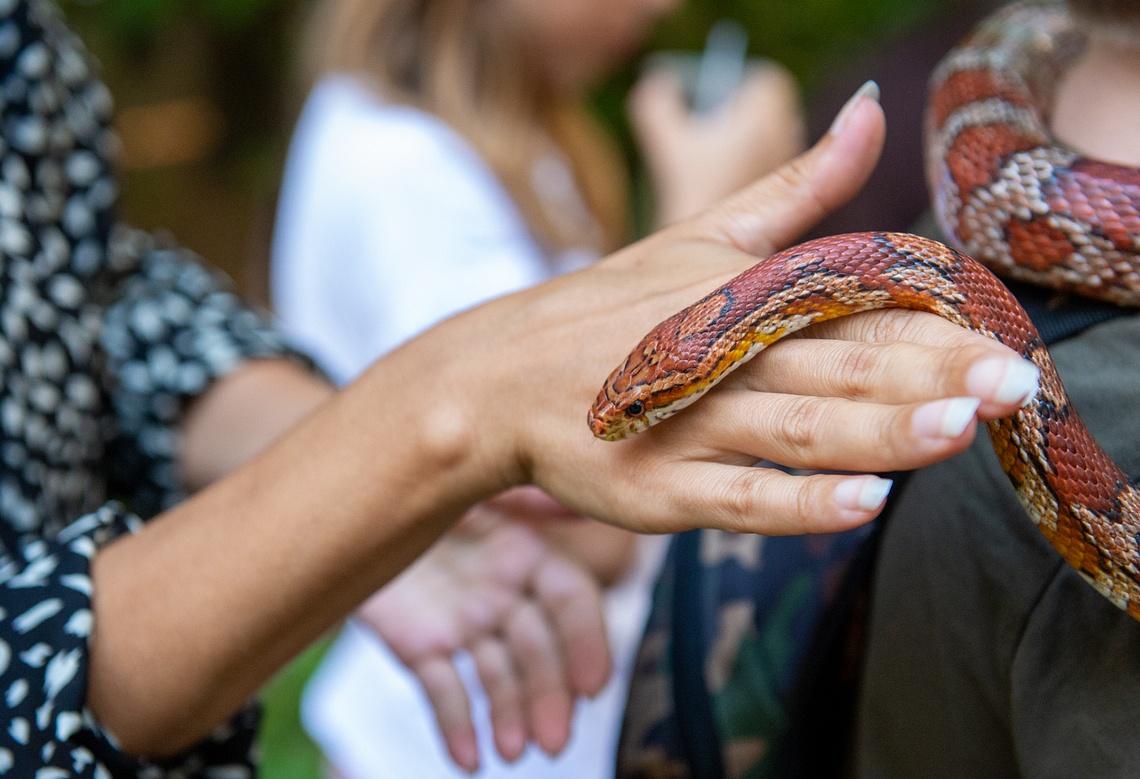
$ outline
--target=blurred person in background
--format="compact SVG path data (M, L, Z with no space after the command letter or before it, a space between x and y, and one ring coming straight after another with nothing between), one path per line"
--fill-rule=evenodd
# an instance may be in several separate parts
M589 264L630 239L624 162L587 110L587 90L637 51L653 22L675 4L672 0L331 0L322 5L312 28L317 78L296 129L281 192L271 275L274 306L291 340L317 360L338 383L346 382L383 354L437 321L470 306ZM486 701L476 677L503 673L502 647L487 639L471 647L450 636L444 650L472 650L459 664L476 712L484 775L603 776L611 772L632 651L640 635L663 538L640 538L571 514L535 488L522 488L484 503L432 554L452 569L483 567L508 580L519 556L551 543L607 592L607 622L616 663L613 679L597 699L580 703L569 744L556 759L531 748L517 716L504 701ZM463 775L452 760L471 749L433 697L433 668L411 663L427 694L401 664L434 633L433 598L439 597L438 562L414 568L367 603L340 635L304 697L304 720L336 769L350 778ZM692 116L679 78L664 70L649 71L629 101L654 185L657 224L669 224L699 211L798 153L804 146L798 91L788 72L771 64L748 72L734 97L710 113ZM552 755L566 742L566 733L538 733L537 744ZM451 757L433 730L430 703L434 703Z

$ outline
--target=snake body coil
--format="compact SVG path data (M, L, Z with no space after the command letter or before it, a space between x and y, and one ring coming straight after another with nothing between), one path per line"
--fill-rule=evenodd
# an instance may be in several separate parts
M987 265L1001 276L1078 293L1083 296L1126 305L1140 305L1140 169L1085 158L1052 137L1048 125L1054 88L1061 74L1082 54L1087 40L1064 9L1055 5L1017 4L994 14L942 61L932 76L927 115L925 152L935 214L943 230L961 250Z
M1040 369L1040 389L1034 400L1011 417L987 424L995 451L1030 518L1063 558L1109 600L1140 620L1140 492L1092 438L1069 401L1038 332L1009 290L980 263L935 241L899 233L862 233L818 239L773 255L656 327L608 378L589 415L594 435L613 441L642 430L694 402L726 375L772 342L810 324L866 310L897 307L928 311L1012 347ZM936 214L949 236L1000 274L1123 304L1140 304L1140 171L1082 158L1050 139L1045 120L1055 78L1080 52L1084 42L1063 10L1023 4L999 13L946 59L933 78L927 130L928 164Z

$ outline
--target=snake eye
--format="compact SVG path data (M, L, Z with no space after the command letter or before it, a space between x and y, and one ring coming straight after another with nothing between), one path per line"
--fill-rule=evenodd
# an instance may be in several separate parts
M644 404L639 399L629 405L626 411L627 415L635 417L640 416L645 412Z

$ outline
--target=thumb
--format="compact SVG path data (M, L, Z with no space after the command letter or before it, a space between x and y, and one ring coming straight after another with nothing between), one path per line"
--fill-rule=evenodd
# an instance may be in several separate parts
M885 135L885 117L878 102L878 85L869 80L841 109L828 132L808 151L697 217L692 225L701 236L726 242L756 256L766 256L790 243L827 214L854 196L866 181L878 160Z

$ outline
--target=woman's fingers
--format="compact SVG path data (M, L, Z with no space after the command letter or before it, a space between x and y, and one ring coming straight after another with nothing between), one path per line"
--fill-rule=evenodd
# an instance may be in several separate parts
M551 755L562 751L569 737L574 700L579 695L597 693L609 678L610 658L602 612L601 593L584 571L560 557L552 556L536 572L530 584L534 599L519 601L506 619L502 633L482 639L472 650L480 680L488 696L496 748L506 761L513 761L521 755L529 739Z
M967 394L964 380L968 365L983 358L1005 355L987 343L980 343L963 350L947 350L903 342L890 344L811 339L785 339L770 347L750 365L742 366L730 384L758 392L769 392L898 403L918 402L933 398Z
M933 313L907 309L894 308L869 311L821 322L791 336L793 340L800 337L878 343L911 342L930 346L951 348L982 340L992 343L997 343Z
M845 119L809 150L693 218L679 222L607 258L582 275L555 281L570 286L582 278L601 278L600 274L611 274L612 282L592 284L590 297L601 300L603 310L617 311L612 304L632 305L646 294L686 288L689 281L711 284L710 289L753 265L757 260L789 245L830 211L845 203L861 188L877 162L885 133L885 117L873 95L857 94L844 112ZM662 309L663 298L651 306L658 322L690 301L672 300ZM630 268L636 273L639 284L629 284L619 272ZM647 319L643 322L646 331L656 322ZM675 282L679 270L682 282Z
M632 93L629 104L632 123L649 170L656 199L658 223L668 224L699 212L756 180L804 149L803 121L798 88L792 75L776 65L749 69L742 86L724 103L710 111L695 114L686 106L681 82L667 70L652 70L643 76Z
M653 479L656 489L638 507L647 526L676 532L696 527L710 527L729 531L777 535L836 532L859 526L874 518L883 506L892 484L890 480L867 474L846 475L834 474L793 475L771 467L719 464L701 461L677 462L662 469Z
M410 667L419 679L434 711L437 723L450 755L457 765L473 774L479 768L479 755L478 744L470 713L469 700L461 678L450 657L442 654L434 654L418 660Z
M444 537L423 559L359 610L359 617L381 636L421 681L448 750L457 765L471 772L478 768L478 749L464 683L454 664L455 653L466 650L471 656L490 705L491 724L496 749L507 762L519 759L531 739L550 754L561 750L567 742L574 696L597 692L608 674L608 646L601 617L601 593L587 571L556 551L530 526L506 519L517 514L533 520L545 510L566 511L534 487L525 487L504 493L469 512L463 528Z
M635 84L628 97L628 106L631 123L645 154L655 160L663 153L668 153L669 143L677 133L677 128L684 126L690 115L685 104L683 85L675 75L666 69L653 69L644 73Z
M1016 356L1012 350L996 341L929 313L898 309L889 309L849 316L815 325L802 332L807 337L867 344L878 349L879 353L902 364L907 361L902 351L893 350L913 344L929 347L932 355L942 355L941 363L933 363L929 360L915 364L911 373L901 384L913 391L923 385L941 388L935 392L942 395L965 394L981 399L980 418L991 419L1007 415L1025 402L1036 389L1038 376L1036 367ZM788 339L788 350L799 348L795 345L802 338Z
M792 468L876 472L911 469L928 465L965 449L974 438L978 400L969 397L947 398L920 404L887 405L834 398L727 390L704 398L709 419L703 425L707 440L726 450L745 453Z
M700 525L768 534L837 531L876 516L887 484L871 476L794 477L774 470L748 467L760 460L795 468L866 474L919 468L963 451L975 437L978 420L1011 414L1037 392L1037 369L1001 345L951 326L961 334L941 334L958 345L951 347L902 342L893 343L798 339L772 348L689 408L631 440L612 444L610 469L625 474L617 492L606 497L615 513L640 517L638 527L654 531L671 531Z
M506 640L521 678L530 736L545 753L552 755L558 754L568 741L573 707L573 700L566 672L564 655L550 623L536 603L528 601L518 604L507 625Z
M893 342L822 340L811 338L788 339L771 346L750 365L744 366L728 385L756 391L851 399L891 404L919 403L939 398L974 397L982 401L979 418L988 419L1006 415L1017 409L1036 390L1037 368L997 342L945 322L964 337L955 339L957 345L929 345L904 341Z
M522 686L516 665L507 646L499 635L479 641L471 652L483 688L487 696L494 739L497 751L507 762L512 762L521 756L527 745L527 728L525 718Z
M552 626L566 661L566 672L573 694L592 696L601 691L611 673L611 660L603 609L603 596L594 579L581 568L560 557L552 556L541 566L533 582L534 596Z

